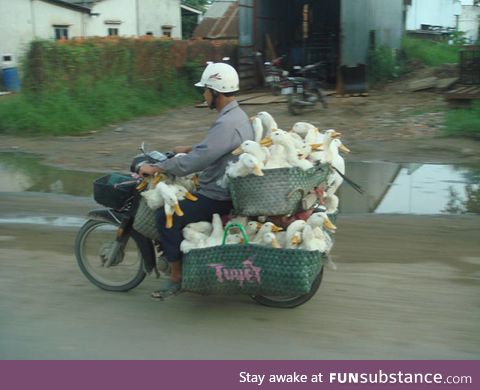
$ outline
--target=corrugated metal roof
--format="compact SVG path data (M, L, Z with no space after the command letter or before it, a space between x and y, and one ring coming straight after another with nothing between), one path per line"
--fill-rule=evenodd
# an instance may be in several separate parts
M238 3L238 1L236 0L216 0L207 10L204 16L206 18L220 18L224 16L228 9L232 4L233 3Z

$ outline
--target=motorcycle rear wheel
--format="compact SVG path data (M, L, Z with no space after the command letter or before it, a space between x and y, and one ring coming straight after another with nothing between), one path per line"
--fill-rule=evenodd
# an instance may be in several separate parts
M297 103L299 101L303 99L302 95L297 93L293 93L288 95L288 106L289 112L293 115L300 115L302 111L303 113L304 106L301 105Z
M305 303L311 299L315 294L319 288L323 277L323 273L324 269L323 266L315 279L310 290L307 294L296 296L267 296L255 295L251 297L254 301L260 304L271 307L280 308L293 308L301 305Z
M138 286L144 279L146 275L143 265L143 260L137 245L135 241L129 237L123 247L115 258L112 265L108 267L104 266L107 259L113 248L115 242L118 225L112 222L89 220L82 226L77 235L75 243L75 255L80 269L89 281L100 288L109 291L123 292L128 291Z

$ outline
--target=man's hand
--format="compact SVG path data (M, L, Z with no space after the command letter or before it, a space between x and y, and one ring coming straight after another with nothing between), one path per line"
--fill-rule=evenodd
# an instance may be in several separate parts
M173 150L173 151L175 154L182 153L188 153L192 150L192 146L176 146Z
M143 177L153 176L156 173L160 173L164 172L160 167L152 165L145 164L141 166L140 166L138 174Z

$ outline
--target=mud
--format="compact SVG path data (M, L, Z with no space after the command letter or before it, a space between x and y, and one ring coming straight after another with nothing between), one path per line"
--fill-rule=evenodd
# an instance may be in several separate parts
M46 226L0 224L0 359L365 359L478 359L480 347L480 282L480 215L435 216L345 214L339 217L336 243L332 254L338 270L327 270L319 291L310 302L294 310L278 310L257 305L247 297L203 297L185 293L165 302L150 301L149 294L159 283L150 276L135 290L122 294L108 293L95 288L80 274L73 255L73 243L77 229ZM307 111L299 117L290 117L285 104L243 107L250 115L263 110L271 112L282 127L287 128L299 120L309 121L324 129L333 127L342 132L344 141L353 151L347 158L353 161L378 160L399 162L480 163L480 145L478 141L442 137L441 129L446 103L441 95L431 92L406 93L404 83L399 82L371 92L368 97L329 98L329 108ZM145 140L152 149L167 150L178 144L191 144L201 139L216 115L206 109L188 107L115 125L81 136L32 138L0 136L1 151L36 152L49 164L70 169L99 171L126 170L141 141ZM2 193L0 197L0 216L23 209L24 215L66 215L83 216L95 204L84 198L43 194Z

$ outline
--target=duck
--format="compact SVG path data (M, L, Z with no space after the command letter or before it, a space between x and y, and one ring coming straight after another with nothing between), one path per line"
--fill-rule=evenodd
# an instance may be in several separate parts
M207 236L211 234L213 228L211 223L207 221L199 221L201 222L196 222L187 224L186 227L190 228L197 232L201 233Z
M172 188L175 190L175 194L178 200L179 201L183 201L181 200L187 199L191 201L197 201L198 199L197 197L192 194L183 186L179 184L171 184Z
M173 184L177 184L182 186L186 188L188 192L192 193L199 189L200 184L199 181L198 173L193 173L188 175L180 177L176 177L174 181L173 180Z
M263 138L264 138L268 137L271 133L271 132L277 130L278 126L272 115L265 111L264 111L257 113L256 117L260 119L262 124L263 130Z
M341 133L340 133L333 129L328 129L322 134L320 134L321 138L321 141L319 137L319 142L317 143L322 144L322 151L318 151L311 154L311 159L315 161L318 161L322 163L325 163L327 151L329 148L330 144L332 140L341 136Z
M217 246L222 244L224 231L223 230L223 226L221 218L219 214L215 213L212 217L212 231L211 233L205 241L205 246L208 247Z
M250 119L254 133L254 138L255 142L260 143L264 137L263 136L264 131L261 119L258 116L254 116L250 118Z
M239 233L229 233L226 238L225 240L225 244L228 245L240 244L244 243L244 239L242 235Z
M183 253L187 253L191 250L205 247L205 242L208 237L209 236L196 230L189 224L182 229L182 234L184 238L181 243L180 249Z
M277 226L271 222L265 222L258 231L253 240L252 241L253 243L257 243L258 244L262 242L265 234L270 233L282 231L283 229Z
M293 248L297 247L299 243L298 238L301 242L301 233L306 224L306 221L302 220L295 220L287 227L286 234L286 248ZM297 237L296 241L293 237Z
M311 124L307 122L296 122L292 127L291 131L299 135L300 135L304 140L309 131L314 130L315 128L318 133L318 128Z
M337 212L338 212L339 200L338 196L334 194L324 195L323 200L324 205L326 208L326 212L329 214L333 214Z
M337 228L331 221L325 211L318 211L320 212L315 212L311 214L311 216L307 219L306 224L313 228L318 227L322 228L324 227L329 230L333 232L335 232Z
M240 155L243 153L248 153L252 155L263 164L265 164L269 157L269 152L268 148L263 146L257 142L251 140L247 140L242 143L239 147L231 153L235 155Z
M331 164L332 168L333 167L337 169L330 173L327 179L326 197L334 194L343 182L344 180L342 176L345 174L345 162L342 156L340 155L339 150L341 150L348 153L350 150L344 146L340 139L337 138L332 140L326 153L325 158L325 162ZM340 176L339 172L342 174Z
M166 218L166 228L170 228L173 227L173 215L174 213L179 216L183 216L184 215L178 203L178 199L176 198L175 189L167 184L163 182L159 182L155 188L155 190L160 194L164 201L164 207Z
M282 130L278 130L273 132L271 136L274 145L280 145L284 147L286 154L288 163L292 166L297 167L303 170L307 170L313 167L313 163L307 160L299 158L293 142L286 131Z
M275 234L273 233L265 233L263 236L262 240L259 244L263 245L279 249L283 247L279 244L279 243Z
M264 170L282 168L289 168L293 166L287 161L287 156L286 151L284 146L280 145L272 145L270 149L270 157L263 168Z
M145 200L147 204L150 209L155 210L163 206L164 204L164 200L160 192L159 192L154 189L152 189L141 192L141 195Z
M314 228L307 224L304 228L302 232L302 243L300 247L302 249L310 251L319 251L325 253L327 248L327 244L325 240L315 235Z
M246 233L250 241L253 241L260 228L262 227L262 223L255 221L250 221L246 223L245 229Z
M253 174L257 176L264 176L262 169L264 164L258 160L255 156L249 153L242 153L239 158L238 161L229 165L226 170L226 176L233 178L238 177L243 177L248 175Z

